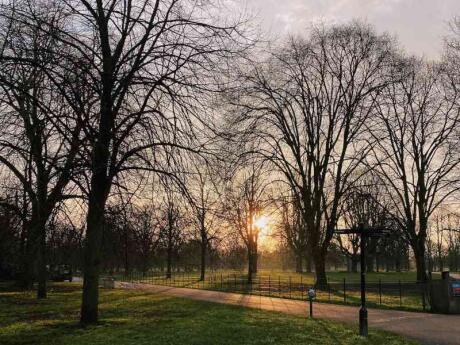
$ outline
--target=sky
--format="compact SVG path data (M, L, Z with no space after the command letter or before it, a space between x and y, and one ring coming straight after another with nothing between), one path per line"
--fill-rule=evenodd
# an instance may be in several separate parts
M314 23L337 23L346 22L356 18L364 21L375 26L378 31L384 31L397 36L401 46L407 53L423 56L429 59L436 59L441 55L444 36L449 33L449 21L455 16L460 16L460 0L242 0L250 11L258 14L264 30L268 30L272 35L279 36L288 33L301 33Z

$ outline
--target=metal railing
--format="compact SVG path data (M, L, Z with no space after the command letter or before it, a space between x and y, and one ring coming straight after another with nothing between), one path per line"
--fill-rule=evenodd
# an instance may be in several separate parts
M174 272L169 279L164 272L150 272L146 273L132 272L130 274L117 277L118 280L166 286L190 288L259 295L265 296L304 300L308 298L307 293L309 288L314 286L316 290L316 300L320 302L359 305L360 301L360 280L345 279L338 281L330 281L324 286L315 286L313 279L305 279L301 276L256 275L250 284L246 275L239 273L214 273L206 275L205 280L200 280L198 272ZM366 290L368 307L386 308L419 311L429 310L428 283L401 281L385 281L379 280L366 282Z

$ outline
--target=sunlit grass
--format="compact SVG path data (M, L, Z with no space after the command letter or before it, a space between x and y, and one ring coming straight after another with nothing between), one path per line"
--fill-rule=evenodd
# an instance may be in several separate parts
M246 273L242 271L216 271L208 273L205 281L200 281L198 272L174 272L171 278L166 278L165 274L160 272L150 272L145 275L134 273L129 277L116 277L121 279L153 284L182 287L254 294L275 297L299 299L307 299L306 292L315 282L314 275L310 273L298 273L294 272L261 270L255 275L252 286L246 283L247 277ZM375 272L367 274L367 302L370 307L419 311L429 309L427 298L423 299L422 286L413 284L416 280L415 272ZM360 288L359 273L337 272L329 272L328 277L329 286L317 290L317 301L331 303L360 305Z
M55 284L47 300L36 301L33 293L23 293L0 288L0 344L5 345L42 345L46 344L65 345L97 345L101 344L120 345L166 344L170 345L243 344L342 344L408 345L417 343L388 333L372 330L368 341L356 335L356 327L349 326L334 322L310 319L278 313L169 297L164 295L128 290L101 290L101 320L98 325L85 328L81 328L77 323L81 296L80 286L76 284Z

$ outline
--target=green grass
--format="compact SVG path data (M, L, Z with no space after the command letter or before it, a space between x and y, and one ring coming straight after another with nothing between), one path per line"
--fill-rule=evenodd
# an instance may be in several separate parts
M314 275L310 273L299 273L284 271L275 271L261 270L255 275L252 286L246 284L247 278L246 272L242 271L226 271L209 272L206 277L206 281L199 281L199 272L173 273L172 279L166 279L164 273L158 272L150 272L144 277L140 274L133 274L132 280L140 282L162 285L232 292L246 293L276 297L299 299L306 299L306 289L314 284ZM412 285L416 280L416 272L382 272L367 274L368 287L367 292L367 299L368 307L375 308L394 309L414 311L424 311L423 305L425 302L425 310L429 309L427 296L423 302L422 287ZM360 292L359 273L337 272L329 272L328 276L329 286L325 289L317 290L317 301L329 303L360 305ZM346 298L344 298L343 280L346 279ZM116 278L122 280L127 278L120 276ZM399 282L401 282L401 297L399 289Z
M40 345L97 345L101 344L120 345L154 345L159 344L176 345L193 345L220 344L224 345L257 344L341 344L345 345L362 344L408 345L418 343L384 332L371 330L369 338L365 339L356 335L356 327L323 320L311 320L306 318L233 306L194 301L138 291L110 290L101 290L100 305L100 321L98 325L82 328L77 324L81 293L79 284L54 284L47 300L36 301L32 292L17 292L4 286L0 288L0 344L5 345L21 344Z

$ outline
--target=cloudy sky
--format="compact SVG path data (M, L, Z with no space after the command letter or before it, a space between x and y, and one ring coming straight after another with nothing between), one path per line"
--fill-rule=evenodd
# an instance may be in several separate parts
M439 56L442 45L442 37L449 32L448 22L455 16L460 16L460 0L243 0L252 12L258 13L264 27L273 34L277 35L288 32L300 32L313 23L318 22L331 23L348 21L354 18L359 18L374 25L380 31L385 31L398 36L402 47L409 53L423 55L428 58L435 58Z

